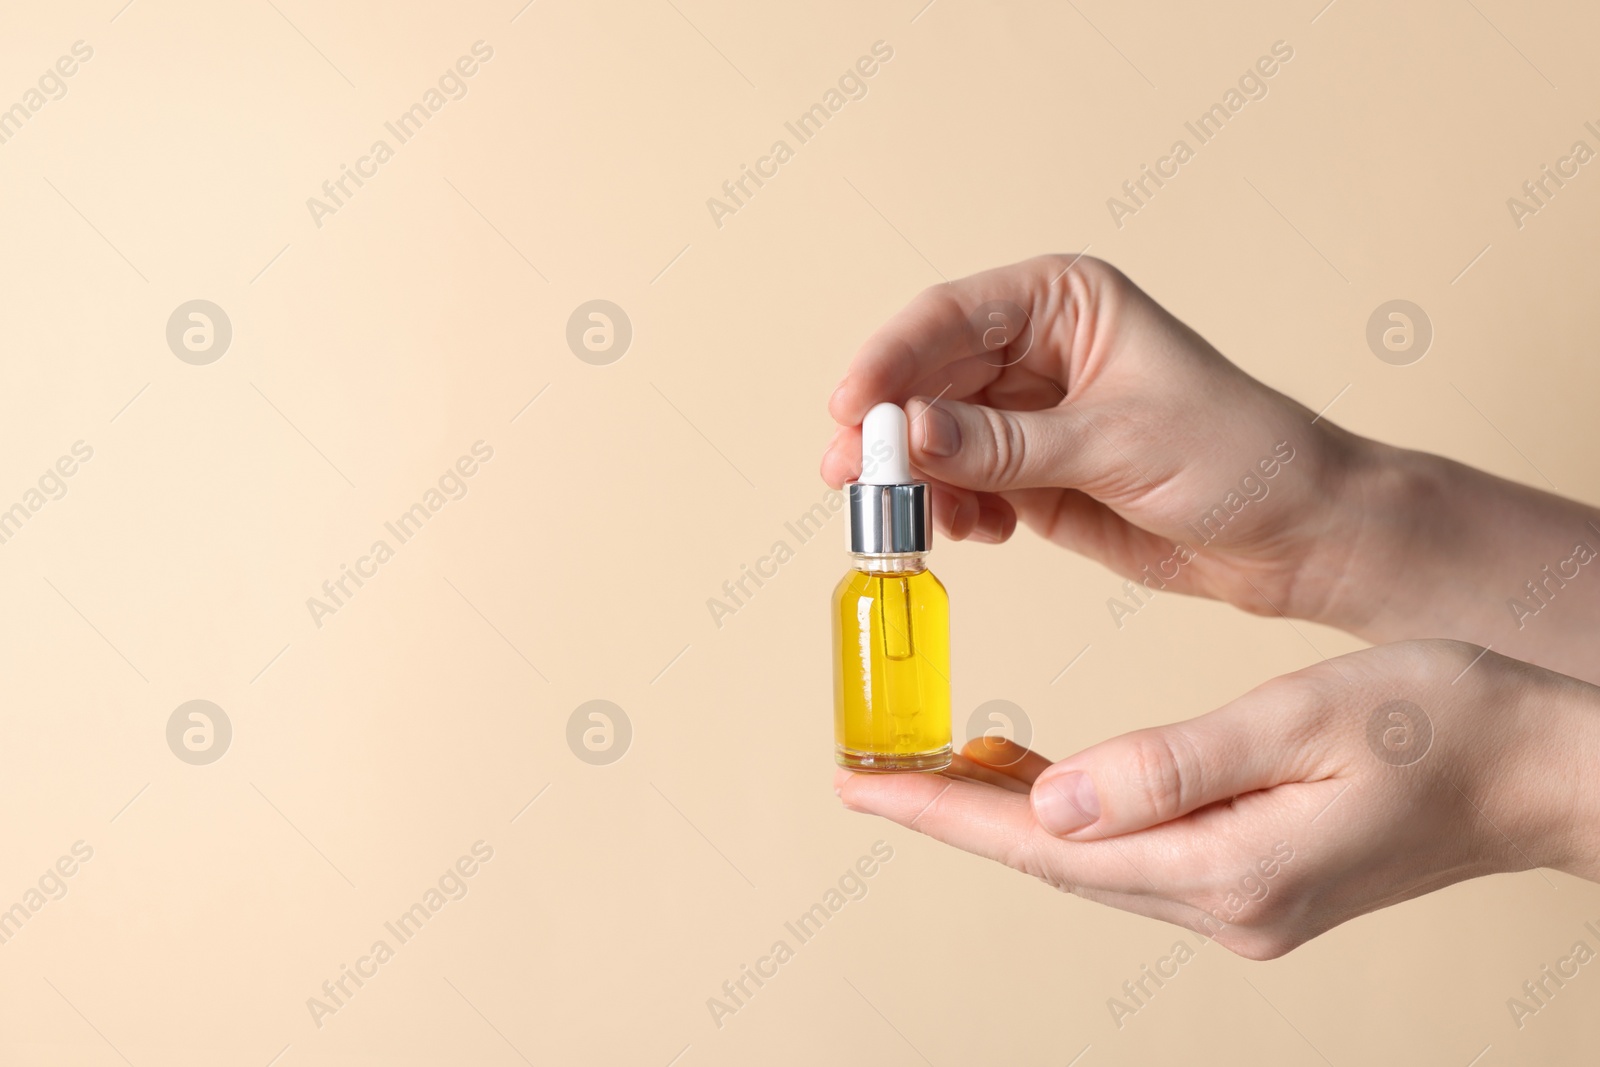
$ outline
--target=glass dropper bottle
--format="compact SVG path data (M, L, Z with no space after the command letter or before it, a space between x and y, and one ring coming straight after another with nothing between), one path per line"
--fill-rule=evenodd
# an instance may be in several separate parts
M848 485L850 570L836 587L833 598L836 757L839 764L856 771L939 771L951 763L951 714L948 595L926 564L932 533L931 491L927 483L913 480L909 460L907 416L899 406L883 402L869 411L862 425L862 477Z

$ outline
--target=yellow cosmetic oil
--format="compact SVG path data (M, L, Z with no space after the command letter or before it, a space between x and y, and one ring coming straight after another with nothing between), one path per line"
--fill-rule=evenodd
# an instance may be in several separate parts
M948 594L924 562L931 542L931 504L927 483L913 482L907 456L907 418L897 405L879 404L863 422L863 477L849 486L851 571L837 585L833 599L836 762L857 771L939 771L951 762L951 710Z

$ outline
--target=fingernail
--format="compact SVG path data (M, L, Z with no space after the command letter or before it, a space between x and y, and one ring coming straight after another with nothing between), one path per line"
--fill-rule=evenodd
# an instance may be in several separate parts
M959 426L954 417L948 412L923 399L923 408L920 414L913 416L916 423L912 435L924 454L935 457L950 457L956 454L962 444Z
M1087 774L1075 771L1061 774L1036 784L1032 797L1036 818L1047 831L1058 836L1070 833L1090 825L1100 817L1099 800L1092 781Z
M1005 517L1000 513L992 510L988 511L981 510L970 539L980 542L995 544L1001 543L1005 538Z
M963 500L957 504L951 515L951 529L949 535L954 541L968 538L982 513L968 521L968 514L979 505L974 500Z

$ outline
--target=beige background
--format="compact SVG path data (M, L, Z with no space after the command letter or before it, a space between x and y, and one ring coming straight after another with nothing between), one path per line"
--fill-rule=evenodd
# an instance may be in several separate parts
M845 564L842 520L802 547L783 527L819 499L826 397L860 339L923 286L1047 250L1111 259L1253 374L1348 426L1593 501L1600 493L1593 414L1598 163L1518 231L1504 202L1600 119L1593 5L1346 0L1293 3L744 5L715 0L357 5L106 0L7 7L0 19L0 107L16 101L79 39L95 54L0 152L5 387L0 390L0 506L11 506L79 439L95 454L0 550L5 717L0 907L10 906L81 839L95 854L0 950L0 1058L9 1064L708 1064L1591 1063L1600 980L1586 970L1519 1032L1504 1002L1600 919L1600 889L1557 874L1484 879L1350 923L1275 963L1251 964L1208 946L1119 1031L1105 1003L1182 932L1054 893L1020 875L840 808L833 796L826 597ZM1007 548L942 543L933 562L953 596L957 730L980 702L1007 698L1027 710L1039 749L1057 756L1125 729L1195 715L1274 675L1359 645L1347 636L1166 597L1116 629L1105 606L1120 581L1023 534ZM1119 230L1104 203L1280 39L1295 49L1269 89ZM495 456L344 608L314 626L305 602L481 439ZM479 39L495 53L454 100L319 229L305 205ZM881 39L895 57L720 230L704 204ZM705 1005L881 838L895 857L720 1030ZM320 1029L306 1005L480 839L495 858ZM1416 301L1437 329L1432 351L1412 367L1380 363L1363 339L1368 314L1392 297ZM594 297L624 307L635 335L622 360L593 367L567 349L567 316ZM235 733L223 759L191 767L166 747L168 716L191 698L223 707ZM222 359L193 367L167 349L167 317L195 297L221 305L235 334ZM624 708L634 737L620 762L591 767L567 747L568 717L592 698ZM796 556L719 630L705 601L782 537Z

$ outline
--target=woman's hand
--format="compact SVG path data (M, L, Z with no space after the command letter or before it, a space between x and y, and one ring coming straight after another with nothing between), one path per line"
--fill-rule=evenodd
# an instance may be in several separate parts
M1008 864L1067 892L1192 929L1251 959L1274 958L1348 919L1476 876L1545 866L1600 879L1600 839L1590 767L1599 742L1600 688L1452 641L1417 641L1368 649L1274 680L1199 719L1125 734L1055 764L1007 742L972 741L952 775L837 774L836 789L849 809L878 814L968 851Z
M948 537L1003 542L1021 520L1044 536L1149 587L1217 598L1252 612L1304 618L1343 628L1375 642L1422 637L1462 638L1575 676L1600 681L1600 517L1590 508L1432 456L1358 438L1246 375L1109 265L1092 259L1045 256L928 289L879 328L858 352L828 406L839 427L822 460L822 477L836 487L859 473L861 417L876 402L906 403L912 421L912 460L934 483L935 522Z
M1045 256L929 289L880 328L858 352L829 406L840 427L822 462L823 478L836 487L859 473L861 418L872 405L886 400L909 405L913 462L935 482L936 523L948 536L1001 542L1021 519L1041 534L1150 586L1215 597L1257 613L1322 618L1335 612L1341 583L1359 574L1349 493L1359 439L1315 418L1314 412L1246 376L1112 267L1094 259Z

